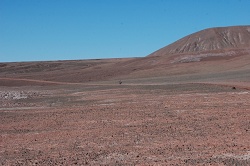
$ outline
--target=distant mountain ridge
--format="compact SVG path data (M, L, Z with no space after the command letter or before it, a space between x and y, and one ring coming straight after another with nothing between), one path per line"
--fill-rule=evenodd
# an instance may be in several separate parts
M150 56L161 56L177 54L194 53L199 53L211 51L220 50L241 49L250 48L250 26L233 26L229 27L223 27L211 28L199 31L182 38L171 44L156 51L149 55Z

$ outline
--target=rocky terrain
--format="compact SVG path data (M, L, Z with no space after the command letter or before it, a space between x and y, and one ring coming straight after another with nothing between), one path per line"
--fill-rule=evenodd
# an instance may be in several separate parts
M6 165L172 165L250 165L250 143L249 139L250 133L250 116L249 112L250 104L249 100L250 92L244 89L233 89L228 86L224 86L200 84L174 84L170 85L79 85L47 87L27 87L18 89L9 88L11 94L30 94L29 97L16 99L12 98L6 99L11 104L0 106L1 120L0 165ZM39 92L33 95L34 91Z
M248 30L248 26L238 27L217 28L202 31L189 36L167 47L163 55L162 50L143 58L82 60L43 62L22 62L0 63L0 165L158 165L241 165L246 166L250 165L250 59ZM187 43L198 40L205 45L208 39L215 46L200 46L195 49L190 45L190 49L186 49ZM180 52L167 52L166 50L176 50L177 47Z
M187 36L161 49L151 54L150 56L165 56L169 54L185 54L206 52L217 51L223 51L233 49L249 49L250 43L250 26L236 26L232 27L225 27L211 28L203 30Z

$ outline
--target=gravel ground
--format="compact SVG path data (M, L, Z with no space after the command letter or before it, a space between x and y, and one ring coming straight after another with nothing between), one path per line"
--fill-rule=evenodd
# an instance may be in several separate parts
M250 165L250 100L250 91L243 89L233 89L228 86L201 84L174 84L170 85L88 85L83 86L77 85L71 85L40 87L2 87L0 101L8 104L0 106L0 165Z

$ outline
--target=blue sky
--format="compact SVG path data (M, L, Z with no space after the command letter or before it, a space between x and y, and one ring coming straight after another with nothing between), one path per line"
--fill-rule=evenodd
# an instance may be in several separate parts
M206 28L215 27L241 25L250 25L250 0L0 0L0 62L21 61L38 61L51 60L84 59L113 58L134 57L140 57L145 56L189 34Z

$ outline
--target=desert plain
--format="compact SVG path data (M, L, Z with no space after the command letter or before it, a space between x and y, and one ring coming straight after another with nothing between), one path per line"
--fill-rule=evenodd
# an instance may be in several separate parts
M0 165L246 165L250 165L250 49L227 49L222 51L208 51L201 53L189 53L167 56L149 56L142 58L106 59L65 61L43 62L14 62L0 64Z

